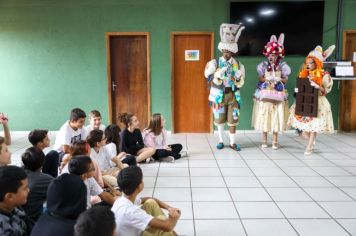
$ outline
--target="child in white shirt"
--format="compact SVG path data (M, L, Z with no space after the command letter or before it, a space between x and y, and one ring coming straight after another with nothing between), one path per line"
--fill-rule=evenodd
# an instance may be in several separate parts
M144 186L142 170L136 166L129 166L121 171L118 176L118 184L123 194L123 196L117 199L112 207L112 211L114 212L116 224L116 232L118 235L133 236L159 235L166 236L172 236L177 235L173 230L181 214L179 209L173 208L157 199L151 198L144 198L138 199L137 195L142 191ZM168 210L168 219L164 214L161 209L162 208Z
M117 186L116 177L120 170L124 169L124 166L120 159L127 155L124 152L120 153L116 156L112 156L105 147L106 143L106 138L102 130L92 130L87 138L87 142L88 142L91 148L90 157L97 162L101 171L103 176L104 182L108 182L111 186Z

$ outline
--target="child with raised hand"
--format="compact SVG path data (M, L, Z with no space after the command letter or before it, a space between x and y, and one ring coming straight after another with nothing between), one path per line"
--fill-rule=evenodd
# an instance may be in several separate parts
M29 191L27 177L25 171L21 168L14 166L1 166L0 169L0 235L9 235L24 236L28 235L31 231L31 227L29 223L30 222L25 213L20 207L26 203Z
M1 112L0 113L0 124L2 124L3 125L5 141L6 145L11 145L11 137L9 128L8 123L8 116L5 114Z
M146 146L149 147L155 148L156 150L155 154L152 156L155 160L159 160L163 161L172 162L177 159L181 158L180 152L182 149L182 144L175 144L167 145L167 133L164 127L165 121L161 114L155 112L151 118L149 125L143 132L143 139Z
M8 148L6 144L6 139L0 136L0 166L6 166L10 164L11 162L11 153Z
M173 230L179 219L181 214L179 209L174 208L159 200L154 198L137 198L137 195L143 190L144 186L142 170L136 166L129 166L120 172L117 178L118 184L123 194L123 196L117 199L112 207L112 211L114 212L116 224L117 225L116 232L118 235L133 236L144 236L153 235L170 236L177 235ZM168 210L168 217L166 217L161 208Z
M106 127L104 132L106 139L106 143L105 147L111 156L114 157L121 153L120 150L120 129L118 125L113 124ZM129 154L125 154L121 159L121 162L130 166L132 165L136 165L137 164L135 156Z
M139 128L139 122L136 116L130 113L124 113L119 115L120 122L121 122L125 125L125 129L121 132L121 150L132 155L136 156L137 162L150 161L151 157L155 154L155 149L151 147L145 147L140 129Z

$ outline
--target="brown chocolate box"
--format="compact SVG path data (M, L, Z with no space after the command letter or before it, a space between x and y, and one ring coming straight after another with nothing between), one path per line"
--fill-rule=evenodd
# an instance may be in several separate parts
M310 85L309 79L305 79L297 78L297 84L298 92L296 95L296 105L295 114L297 115L313 117L317 117L318 107L318 89L316 89Z

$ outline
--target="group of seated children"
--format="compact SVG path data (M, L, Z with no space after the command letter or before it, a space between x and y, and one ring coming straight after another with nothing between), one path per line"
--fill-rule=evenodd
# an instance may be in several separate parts
M150 198L136 198L144 187L142 171L136 164L153 160L167 161L171 162L181 157L179 153L182 149L181 144L167 145L167 134L164 128L164 118L159 114L154 114L148 127L141 133L137 116L125 113L120 116L120 121L126 126L122 133L117 125L110 125L106 127L101 123L101 114L97 111L92 111L89 116L90 125L84 128L86 113L77 107L71 111L70 118L60 129L56 138L54 149L45 155L43 150L51 145L47 130L34 130L30 132L28 138L32 146L25 151L22 155L23 168L8 165L11 163L11 153L8 149L5 138L0 136L0 235L111 235L177 235L173 230L180 216L180 211L156 199ZM161 208L168 210L168 219L162 211ZM103 216L97 218L96 211Z

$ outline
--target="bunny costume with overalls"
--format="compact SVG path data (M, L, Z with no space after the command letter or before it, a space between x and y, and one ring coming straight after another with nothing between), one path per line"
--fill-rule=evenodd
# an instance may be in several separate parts
M244 85L245 71L244 66L231 55L237 53L238 49L237 42L244 27L240 25L230 24L225 24L225 23L220 26L220 33L221 41L218 46L218 49L222 52L223 56L212 60L207 63L204 74L211 84L209 99L213 112L214 118L214 124L218 127L219 137L219 143L216 148L221 149L224 147L223 140L224 124L227 123L228 127L235 127L230 130L230 147L235 150L240 150L239 145L236 145L234 140L235 132L235 128L239 121L241 100L240 95L240 88Z

